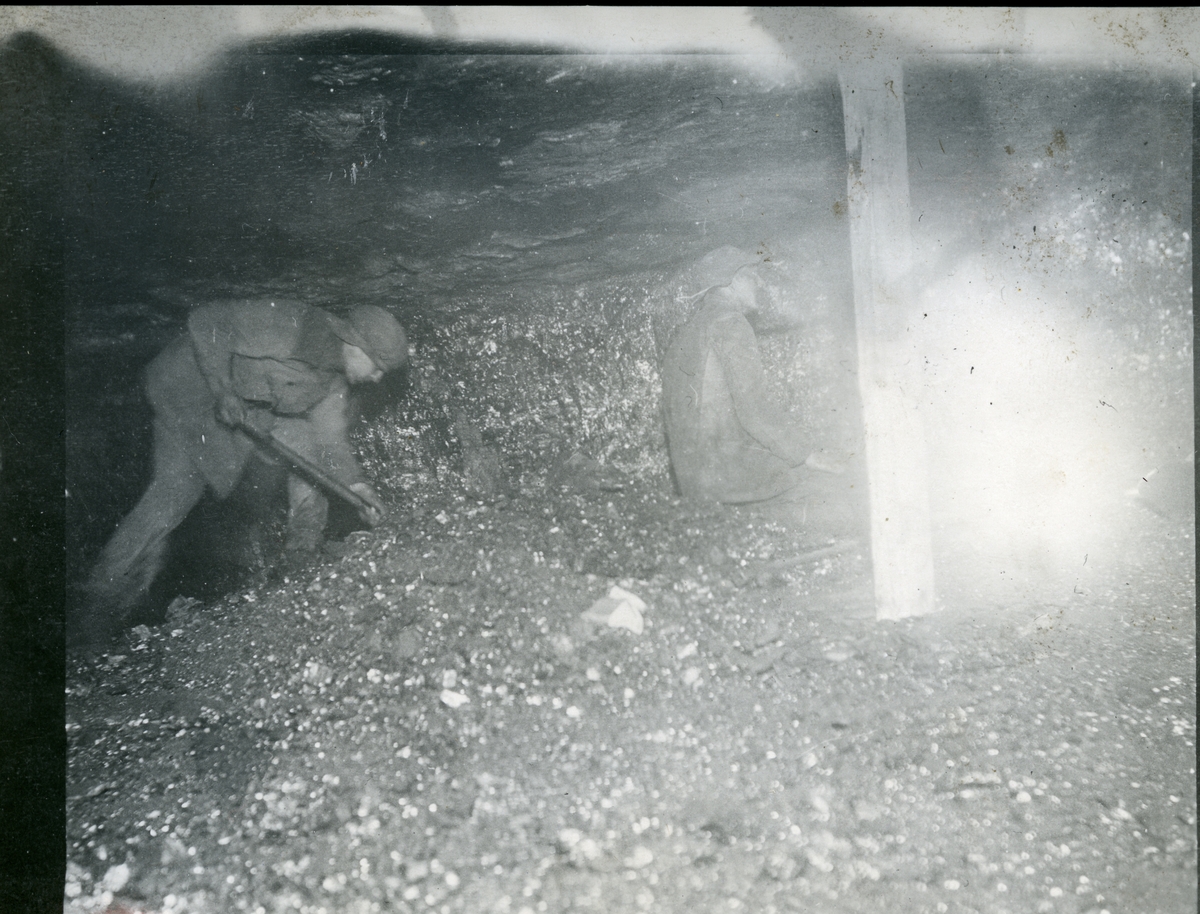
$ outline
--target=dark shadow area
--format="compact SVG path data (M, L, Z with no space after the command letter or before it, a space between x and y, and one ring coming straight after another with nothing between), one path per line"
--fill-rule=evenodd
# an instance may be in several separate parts
M247 43L235 52L235 56L280 55L325 55L383 57L418 55L440 56L470 54L493 55L547 55L562 54L561 49L531 43L524 45L512 43L406 36L366 29L267 39Z
M63 60L41 40L20 35L0 50L0 208L5 220L0 238L0 498L0 691L3 698L0 756L0 818L5 822L0 850L0 909L36 912L61 910L65 854L64 799L66 751L64 704L63 629L65 448L63 323L64 305L64 205L59 178L67 161L65 129L69 104L68 78Z

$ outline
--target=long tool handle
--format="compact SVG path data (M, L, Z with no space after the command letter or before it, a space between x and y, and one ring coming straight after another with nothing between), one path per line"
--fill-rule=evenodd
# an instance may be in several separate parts
M260 446L289 463L297 470L311 481L342 498L361 511L369 514L377 511L376 507L359 494L310 460L280 441L273 435L243 422L237 426Z

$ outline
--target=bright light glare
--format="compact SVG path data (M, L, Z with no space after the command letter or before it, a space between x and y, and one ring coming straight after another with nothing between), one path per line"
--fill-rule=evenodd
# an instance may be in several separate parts
M1070 594L1089 572L1110 561L1128 519L1127 490L1142 468L1138 405L1124 397L1119 355L1097 337L1064 300L1054 300L1030 288L998 285L997 281L967 267L925 293L921 306L920 349L925 368L932 510L937 552L948 566L949 578L979 593L998 595L1029 588L1044 600Z

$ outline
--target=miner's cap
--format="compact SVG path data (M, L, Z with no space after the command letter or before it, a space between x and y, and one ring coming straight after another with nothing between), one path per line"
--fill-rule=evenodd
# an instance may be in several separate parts
M686 284L698 293L702 293L712 288L729 285L738 272L744 268L775 265L765 250L751 252L731 245L726 245L711 251L699 260L689 272Z
M351 309L344 320L336 319L332 322L333 332L345 342L362 349L378 367L388 372L404 365L408 357L408 345L404 330L391 314L379 306L363 305Z

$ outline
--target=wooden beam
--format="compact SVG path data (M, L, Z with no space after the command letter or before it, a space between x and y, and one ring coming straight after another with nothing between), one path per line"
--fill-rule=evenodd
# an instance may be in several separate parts
M911 234L902 65L898 59L867 59L840 73L848 161L848 199L858 354L858 375L864 410L873 567L877 619L893 619L929 613L934 609L934 587L925 435L919 393L923 382L911 288Z

